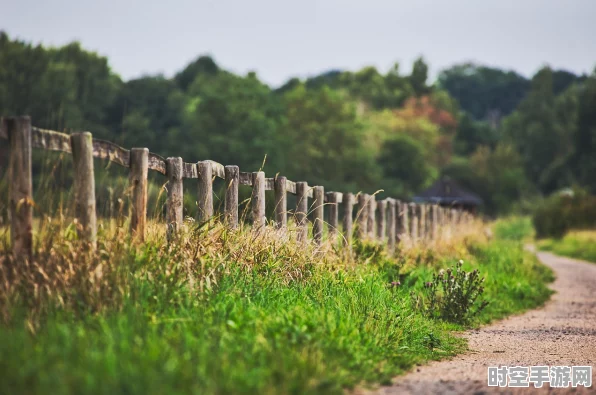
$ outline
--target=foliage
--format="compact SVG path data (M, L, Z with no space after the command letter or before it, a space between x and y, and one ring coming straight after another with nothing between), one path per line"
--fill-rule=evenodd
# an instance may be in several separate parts
M428 80L429 67L422 57L415 61L411 71L405 75L397 62L385 74L371 65L355 71L331 70L304 80L295 77L278 89L270 89L253 71L241 76L221 68L211 56L198 56L171 79L157 74L123 82L110 68L107 58L86 50L77 42L53 49L21 41L0 32L0 115L29 114L35 126L57 130L90 130L96 137L111 140L127 148L143 146L163 156L182 156L186 162L208 159L240 166L243 172L263 169L270 176L277 173L344 192L384 189L383 196L408 199L445 174L482 197L486 214L507 213L520 205L516 201L546 194L576 184L595 193L594 101L596 97L596 74L581 77L562 70L541 69L530 81L513 72L471 64L458 65L440 72L436 84ZM7 146L0 140L0 169L7 165ZM42 165L33 162L35 173Z
M531 217L527 216L524 217L514 216L512 217L502 218L498 220L493 224L493 228L496 238L503 240L525 241L527 238L533 238L534 230Z
M579 259L585 260L596 263L596 232L593 230L586 230L584 231L570 231L561 239L545 239L538 241L538 248L541 250L550 251L558 255L566 256Z
M589 229L593 227L596 222L596 196L590 195L587 191L579 189L567 190L554 194L537 207L533 215L533 223L536 230L536 236L539 238L551 237L556 238L561 238L571 229Z
M439 318L451 322L462 324L468 323L482 311L487 306L488 302L479 300L484 291L483 283L485 278L481 278L477 269L470 272L462 271L463 261L461 260L456 263L455 267L442 270L437 274L433 274L432 281L426 282L423 297L413 294L415 306L420 309L428 316L434 318Z

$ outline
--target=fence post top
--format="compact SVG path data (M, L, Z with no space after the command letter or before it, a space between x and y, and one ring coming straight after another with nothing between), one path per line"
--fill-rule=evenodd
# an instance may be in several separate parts
M145 147L142 148L138 147L134 147L132 148L131 149L131 153L132 151L139 152L145 152L149 153L149 149Z

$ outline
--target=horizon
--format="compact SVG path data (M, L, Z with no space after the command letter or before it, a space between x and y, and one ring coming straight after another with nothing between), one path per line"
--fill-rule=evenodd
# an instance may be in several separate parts
M211 56L222 68L241 75L254 71L260 80L275 88L295 77L303 79L332 70L354 71L372 65L384 74L398 61L401 74L409 74L413 61L421 55L429 66L429 81L434 82L439 71L457 64L471 63L515 72L528 78L545 65L579 75L592 73L596 64L596 43L589 38L596 36L596 26L589 20L596 12L596 3L586 0L576 0L571 4L558 0L546 4L539 0L528 0L521 4L493 0L478 4L470 0L458 0L443 5L424 0L415 3L375 0L366 8L351 3L310 0L299 6L280 5L272 0L262 0L252 4L234 3L234 12L230 12L231 1L180 1L165 8L156 2L118 2L111 0L98 4L79 4L70 0L57 4L39 4L34 0L8 4L5 21L0 28L12 38L49 47L61 46L77 40L83 48L108 58L111 69L125 81L149 75L161 75L170 78L200 55Z

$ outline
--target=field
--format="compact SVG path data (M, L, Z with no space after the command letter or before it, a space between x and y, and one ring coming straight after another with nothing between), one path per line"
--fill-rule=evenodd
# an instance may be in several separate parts
M465 343L455 335L463 329L542 304L551 294L546 286L553 274L523 250L519 240L487 240L480 224L437 245L402 248L397 259L389 257L379 245L357 242L351 255L336 245L320 250L297 244L291 234L282 236L271 229L256 234L248 230L230 233L215 223L198 228L191 221L179 243L168 246L163 242L163 226L151 224L147 242L141 245L129 239L126 223L103 222L95 254L77 243L75 228L64 219L41 221L36 236L37 260L27 265L11 259L4 234L0 297L2 321L0 328L0 393L94 394L99 393L155 394L198 393L340 393L346 388L384 383L416 364L452 355L465 349ZM454 323L428 314L423 307L428 283L441 268L454 267L460 258L467 273L475 269L485 278L483 299L490 303L475 318Z

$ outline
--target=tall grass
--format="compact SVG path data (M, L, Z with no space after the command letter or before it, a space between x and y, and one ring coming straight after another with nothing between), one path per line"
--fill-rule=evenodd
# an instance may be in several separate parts
M596 231L591 231L586 230L582 231L573 231L568 233L561 239L545 239L538 241L538 245L539 249L552 252L556 254L584 260L596 263Z
M320 246L297 242L292 224L283 234L269 226L257 233L246 227L230 232L214 221L200 225L189 218L177 242L165 244L165 227L155 212L144 244L129 238L127 213L123 203L114 218L101 218L97 249L91 252L77 237L76 227L65 202L50 216L42 212L35 225L35 258L30 262L11 255L6 228L0 231L0 355L0 393L109 394L247 393L264 394L303 393L342 393L344 389L368 383L383 383L417 363L452 355L465 349L465 343L453 334L464 327L428 317L415 306L410 293L419 294L435 272L463 258L466 270L477 269L486 279L484 297L490 302L474 325L543 303L550 294L546 286L552 275L528 255L517 241L486 242L481 222L456 231L437 243L413 245L404 240L395 256L389 256L381 244L358 242L346 249L341 242Z

